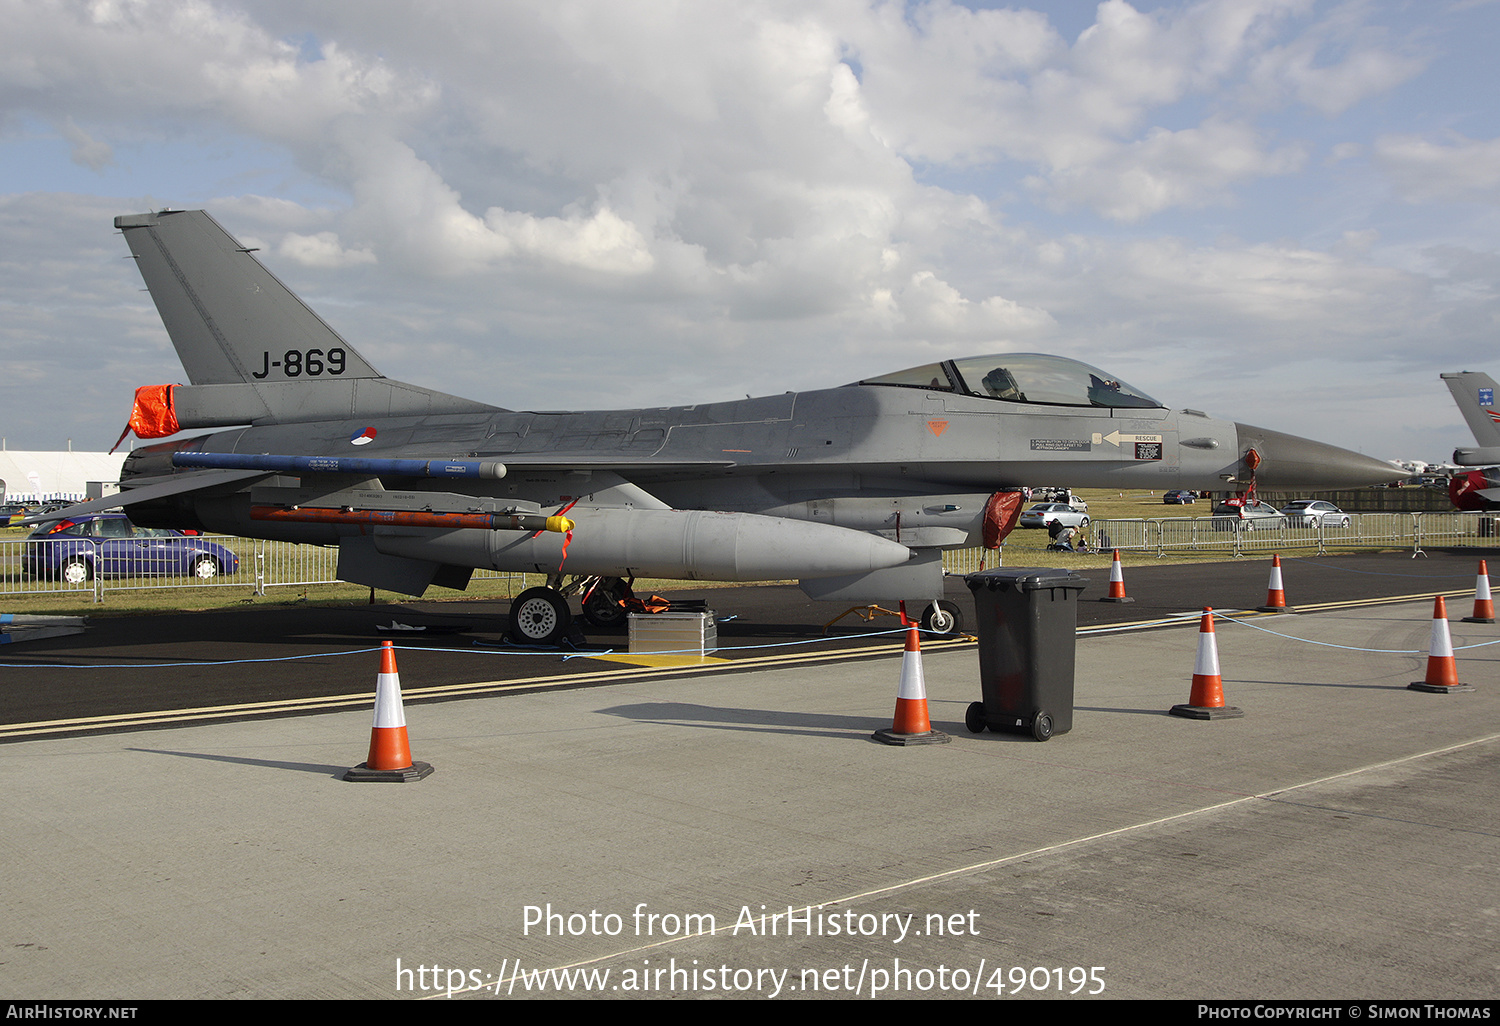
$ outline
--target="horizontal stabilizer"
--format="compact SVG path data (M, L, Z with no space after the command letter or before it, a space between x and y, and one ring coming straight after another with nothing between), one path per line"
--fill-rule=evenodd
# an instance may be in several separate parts
M136 479L140 483L115 494L82 503L43 515L26 518L19 523L26 525L87 515L143 502L245 481L252 478L265 477L267 472L259 470L209 470L197 472Z

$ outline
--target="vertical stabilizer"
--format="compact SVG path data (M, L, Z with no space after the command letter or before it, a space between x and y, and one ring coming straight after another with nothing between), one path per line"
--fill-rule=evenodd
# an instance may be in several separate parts
M174 388L173 399L180 427L306 421L363 416L493 411L493 407L383 377L353 348L204 211L165 211L116 217L115 226L123 232L192 386Z
M190 380L195 386L329 376L328 354L333 352L339 378L380 377L357 352L204 211L164 211L159 213L116 217L115 226L122 230ZM316 374L308 374L307 354L312 352ZM299 354L294 360L282 359L289 353Z
M1500 407L1495 406L1496 396L1495 382L1486 374L1476 372L1442 373L1442 378L1448 386L1476 441L1482 447L1500 447Z

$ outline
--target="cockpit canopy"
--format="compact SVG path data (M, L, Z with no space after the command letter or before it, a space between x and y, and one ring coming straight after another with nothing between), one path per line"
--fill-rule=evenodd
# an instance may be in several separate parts
M1163 408L1157 400L1093 366L1071 359L1041 354L1017 353L982 356L935 363L856 382L860 385L908 387L955 393L1020 403L1118 408Z

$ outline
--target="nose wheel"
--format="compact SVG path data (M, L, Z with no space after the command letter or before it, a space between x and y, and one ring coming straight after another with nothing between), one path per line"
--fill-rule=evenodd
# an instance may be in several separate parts
M921 618L921 626L924 631L939 635L955 635L961 633L963 626L963 617L958 604L945 600L939 600L926 607Z

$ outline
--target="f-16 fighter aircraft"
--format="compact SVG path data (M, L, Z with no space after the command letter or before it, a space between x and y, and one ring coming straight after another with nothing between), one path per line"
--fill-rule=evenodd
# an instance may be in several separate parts
M920 603L928 627L955 629L957 609L942 600L942 549L996 542L1016 522L1022 485L1034 482L1113 488L1339 487L1384 482L1400 475L1393 466L1347 450L1186 410L1175 411L1103 370L1062 357L1017 353L947 360L823 390L676 407L595 412L515 412L385 378L204 211L165 211L116 218L192 383L139 389L132 425L143 438L209 428L215 432L135 450L123 467L120 497L135 523L338 546L341 579L416 596L430 585L464 588L475 567L546 574L550 585L523 593L512 606L511 632L528 641L549 641L567 630L572 613L562 593L566 575L593 581L584 610L597 622L613 617L634 577L743 581L796 579L815 600Z

